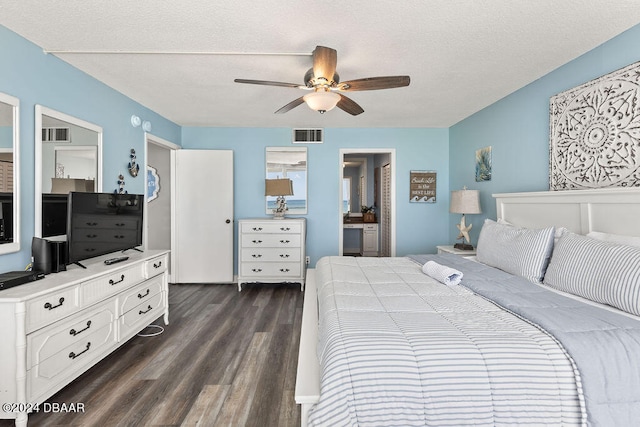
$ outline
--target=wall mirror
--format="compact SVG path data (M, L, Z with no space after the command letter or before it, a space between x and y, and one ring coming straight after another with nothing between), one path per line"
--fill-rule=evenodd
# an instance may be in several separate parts
M287 214L291 215L302 214L307 214L307 147L266 147L266 179L288 178L292 180L294 195L285 197L288 209ZM272 214L275 207L276 197L272 196L266 196L266 214Z
M95 192L102 192L102 128L96 125L54 110L36 104L35 147L35 236L53 239L62 239L66 233L66 216L67 196L70 191Z
M0 92L0 255L20 251L20 232L19 221L20 217L19 202L19 124L19 99Z
M342 214L349 213L350 216L361 216L361 206L369 206L368 202L367 171L367 158L359 156L348 155L344 155L342 167L343 187L343 193Z

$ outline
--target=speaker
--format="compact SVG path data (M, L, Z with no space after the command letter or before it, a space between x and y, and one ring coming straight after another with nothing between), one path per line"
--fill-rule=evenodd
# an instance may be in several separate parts
M46 274L52 273L52 259L51 246L49 241L37 237L33 237L31 250L33 259L33 270L39 272Z
M68 262L68 258L67 241L49 241L50 250L51 256L51 271L55 273L62 271L66 271L66 266Z
M68 258L66 241L51 241L44 239L33 237L32 244L33 270L44 273L44 274L55 273L66 270L66 266Z

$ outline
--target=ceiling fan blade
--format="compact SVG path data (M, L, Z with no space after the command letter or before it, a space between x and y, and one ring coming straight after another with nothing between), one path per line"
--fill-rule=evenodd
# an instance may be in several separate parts
M316 79L324 77L328 82L332 81L336 70L337 60L337 54L336 50L327 47L317 46L316 47L313 53L313 74Z
M353 91L374 90L394 88L408 86L410 83L410 76L386 76L384 77L376 77L366 78L342 82L338 85L338 89L344 91Z
M234 82L239 83L251 84L262 85L275 86L295 88L304 88L304 86L297 84L281 82L267 81L260 80L238 79L234 79Z
M354 116L358 115L364 112L361 106L349 98L341 94L340 95L341 99L338 102L336 106L346 112Z
M285 113L298 106L304 103L303 97L300 97L282 107L276 111L275 110L275 114L280 114Z

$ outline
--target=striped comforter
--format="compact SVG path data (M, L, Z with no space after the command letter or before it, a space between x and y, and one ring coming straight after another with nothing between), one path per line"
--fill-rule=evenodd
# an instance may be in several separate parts
M488 426L524 424L535 425L582 425L581 391L574 366L556 340L533 325L507 312L460 286L446 286L423 274L419 265L407 258L367 258L327 257L320 260L316 267L320 324L318 354L322 370L320 401L309 413L309 426L458 426L465 425Z

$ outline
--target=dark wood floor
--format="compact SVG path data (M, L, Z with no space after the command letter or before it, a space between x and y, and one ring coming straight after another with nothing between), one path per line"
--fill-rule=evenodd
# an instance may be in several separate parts
M65 404L84 403L84 414L51 414L37 413L29 415L29 426L234 426L300 426L300 410L294 400L294 392L303 296L299 285L243 285L243 291L238 293L236 285L169 285L170 323L163 334L153 338L135 337L47 401ZM0 426L13 425L7 420L1 420ZM164 325L159 318L154 324Z

